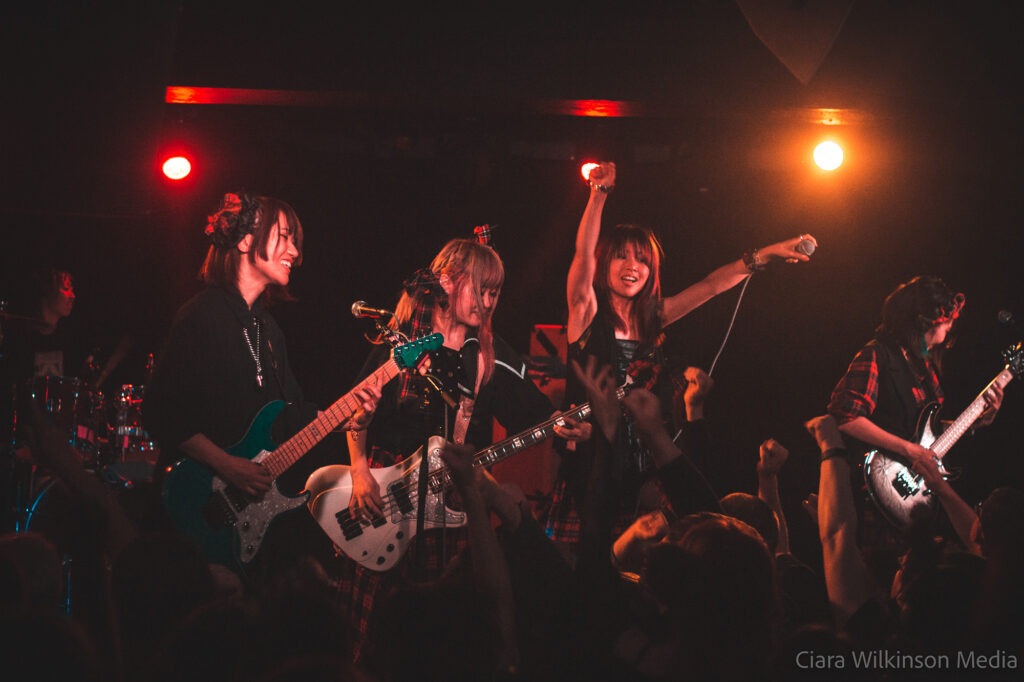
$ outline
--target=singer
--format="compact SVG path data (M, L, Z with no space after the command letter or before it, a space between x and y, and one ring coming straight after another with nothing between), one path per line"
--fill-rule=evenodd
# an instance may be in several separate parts
M522 358L492 330L492 320L505 277L503 262L494 248L471 239L454 239L446 244L427 266L406 280L391 325L413 340L438 331L444 335L444 347L430 356L430 375L441 380L449 402L419 374L409 373L386 385L377 410L367 430L347 433L351 463L352 493L350 508L352 515L368 524L383 511L382 491L369 468L392 466L415 452L430 436L439 435L450 441L472 444L476 451L491 444L494 417L512 434L548 419L557 411L529 378ZM346 560L340 587L354 626L356 657L360 657L376 596L407 584L437 577L451 555L465 544L465 528L424 530L395 567L384 573L367 570L354 561ZM573 422L554 430L560 438L579 440L589 436L591 424ZM382 345L368 359L361 377L382 363L390 349Z
M711 272L702 280L671 296L663 297L660 284L661 246L651 229L630 225L619 225L610 230L601 230L603 208L616 183L616 164L604 162L591 169L586 179L591 191L577 231L575 253L568 272L567 285L569 357L586 366L585 356L594 355L600 363L614 368L620 385L628 374L658 394L665 413L666 426L673 432L672 383L667 375L662 347L663 330L713 297L728 290L773 261L806 262L818 242L808 234L747 252L744 256ZM622 419L613 443L598 434L575 452L564 452L555 486L547 530L549 535L580 561L606 562L613 537L633 521L640 506L650 507L652 502L641 500L641 492L651 488L643 485L652 467L648 455L627 419ZM581 403L587 398L579 380L570 372L566 396L567 402ZM597 458L608 458L607 466L596 467ZM594 470L607 472L599 481L592 475Z

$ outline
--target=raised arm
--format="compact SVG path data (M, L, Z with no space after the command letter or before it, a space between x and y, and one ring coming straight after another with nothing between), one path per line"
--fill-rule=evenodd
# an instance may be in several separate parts
M778 529L778 539L775 549L775 554L790 554L790 547L788 525L784 512L779 491L778 476L780 470L788 458L789 450L773 439L768 439L759 446L759 461L757 465L758 495L772 510L776 517Z
M842 630L852 615L871 598L873 594L867 565L857 543L857 522L850 476L850 468L845 456L844 444L833 417L826 415L809 420L805 425L818 444L821 452L820 475L817 507L819 535L822 547L826 587L837 630Z
M615 163L605 162L593 169L589 175L590 195L578 228L573 259L569 269L566 292L568 308L567 338L570 343L578 340L592 320L597 311L598 304L593 285L593 281L596 270L596 248L600 234L603 209L610 190L615 185Z
M810 240L817 247L817 242L813 236L805 234L795 238L775 243L753 251L744 258L738 259L714 270L701 280L693 284L676 294L664 299L662 313L662 326L666 326L682 318L712 298L736 286L753 272L766 266L773 261L781 260L788 263L806 262L810 260L809 256L797 250L797 245L804 239Z

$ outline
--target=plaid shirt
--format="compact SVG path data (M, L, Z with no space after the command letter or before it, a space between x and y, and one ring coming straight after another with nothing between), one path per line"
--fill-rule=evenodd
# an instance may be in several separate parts
M880 348L874 344L868 344L857 353L846 372L833 390L827 410L837 421L841 425L859 417L871 418L878 405ZM910 355L903 351L916 381L912 389L915 404L913 412L918 413L932 401L942 403L944 397L935 366L930 360L910 361Z

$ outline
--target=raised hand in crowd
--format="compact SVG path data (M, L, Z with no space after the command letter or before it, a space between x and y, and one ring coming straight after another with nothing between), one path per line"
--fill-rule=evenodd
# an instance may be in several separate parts
M758 497L765 501L775 514L778 526L778 540L774 550L778 554L789 554L790 548L788 524L784 512L779 491L778 475L789 456L789 451L776 440L770 438L761 443L759 450L759 459L756 467L758 483Z

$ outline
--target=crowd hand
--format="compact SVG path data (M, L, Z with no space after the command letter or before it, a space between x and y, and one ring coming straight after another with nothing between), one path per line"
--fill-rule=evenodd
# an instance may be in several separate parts
M761 443L760 448L757 469L758 474L762 476L776 476L789 457L789 450L783 446L774 439L770 438Z
M616 167L614 162L601 162L591 170L587 179L589 185L593 188L597 186L601 186L609 189L615 186L616 178Z
M664 431L664 425L661 413L660 401L657 396L647 389L638 388L631 390L623 400L623 404L631 417L634 425L640 434L645 437L649 437L659 431Z
M590 400L593 416L595 421L609 441L615 438L621 416L621 412L616 395L616 387L611 367L607 365L598 366L597 359L593 356L588 356L585 371L575 359L571 360L572 368L585 390Z
M350 474L352 488L349 506L351 516L365 525L370 523L372 519L382 516L384 505L380 492L379 482L371 475L368 465L351 467Z
M797 237L775 243L757 250L758 257L763 257L768 260L782 260L788 263L806 262L810 260L809 256L797 250L797 245L804 240L809 240L817 248L817 241L811 234L803 234Z
M934 456L916 459L911 466L912 471L922 477L928 487L933 489L941 485L945 479L937 461Z
M991 425L993 423L1002 403L1004 392L1003 388L994 383L987 388L983 394L984 399L986 403L986 407L975 423L975 427L983 427Z
M668 534L669 524L665 515L660 509L638 517L614 542L612 552L613 558L619 569L630 571L635 571L640 568L646 548L661 541Z
M381 397L381 392L379 387L371 385L366 387L356 389L353 393L354 398L360 402L360 406L354 414L344 423L344 430L358 431L366 428L372 420L379 401Z
M818 505L818 497L817 493L810 493L802 502L802 507L808 514L813 522L817 525L818 517L817 509Z
M466 490L476 484L477 471L473 463L474 450L466 445L446 442L440 455L451 473L453 481L460 490Z
M220 460L218 472L223 479L231 485L249 495L258 497L270 490L274 479L269 471L259 463L242 457L228 455Z
M933 451L917 443L906 441L903 447L902 455L904 456L908 464L912 467L920 461L929 460L933 460L936 456Z
M588 441L592 434L592 423L576 419L562 415L562 424L556 423L553 429L555 435L568 441L576 442ZM571 407L576 408L575 403ZM555 417L560 416L556 412Z
M691 410L695 408L702 407L707 395L709 395L714 386L714 380L702 369L695 367L687 367L683 373L683 379L686 384L683 396L685 405Z
M815 440L819 447L821 454L830 449L845 449L845 444L834 417L830 415L826 414L811 419L804 423L805 428Z

